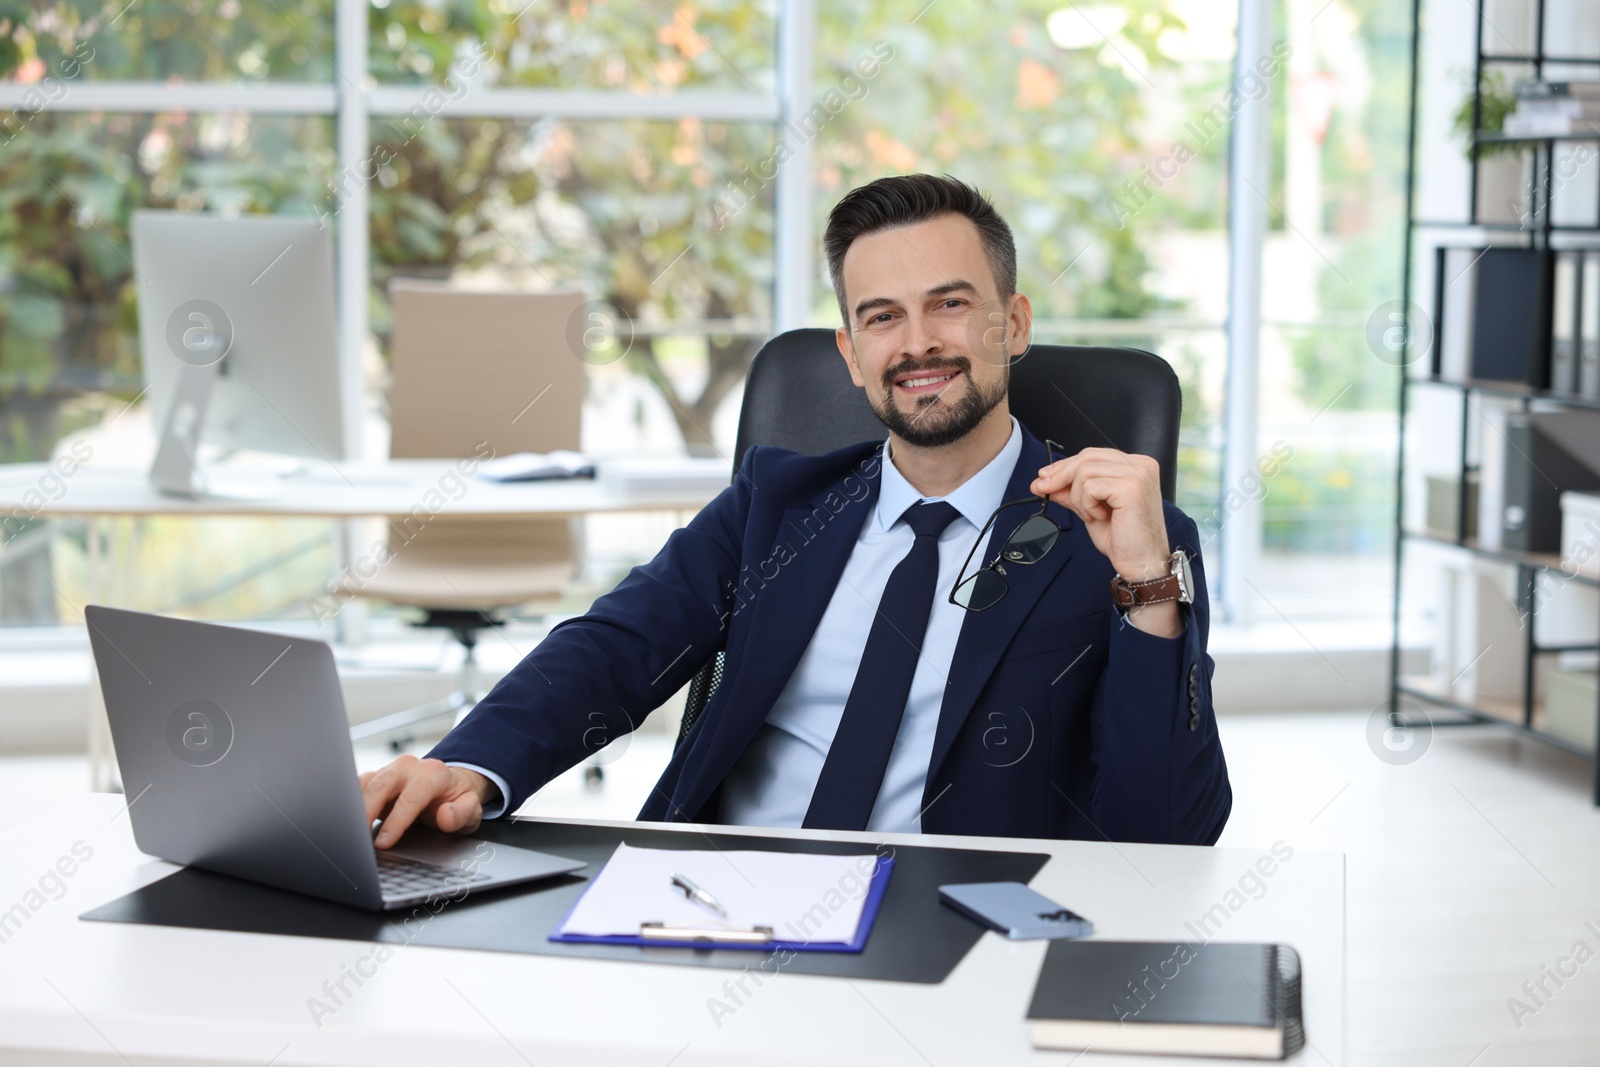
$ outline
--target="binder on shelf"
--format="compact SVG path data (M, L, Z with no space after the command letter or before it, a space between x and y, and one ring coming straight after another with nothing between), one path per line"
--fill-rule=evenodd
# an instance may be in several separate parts
M1471 339L1471 378L1517 382L1541 389L1550 388L1551 282L1553 254L1547 249L1492 247L1485 249L1471 269L1476 274Z
M1561 547L1561 519L1560 498L1562 491L1594 491L1600 488L1600 412L1581 410L1549 412L1515 412L1506 418L1503 461L1504 479L1500 540L1504 547L1522 551L1557 553Z
M1478 510L1477 533L1479 546L1496 551L1502 547L1501 540L1504 505L1505 465L1507 450L1505 446L1507 420L1516 409L1515 402L1504 398L1481 396L1463 429L1468 435L1479 464Z
M1553 281L1553 314L1551 340L1551 367L1549 388L1554 392L1572 394L1578 393L1578 322L1580 276L1582 272L1582 254L1570 252L1559 252L1555 255Z
M1445 380L1456 382L1466 381L1471 372L1472 316L1475 303L1475 275L1472 269L1483 248L1441 247L1436 250L1436 290L1434 316L1436 335L1434 374Z
M1590 252L1584 255L1579 280L1579 325L1577 342L1578 354L1578 373L1577 392L1586 398L1600 399L1600 252Z

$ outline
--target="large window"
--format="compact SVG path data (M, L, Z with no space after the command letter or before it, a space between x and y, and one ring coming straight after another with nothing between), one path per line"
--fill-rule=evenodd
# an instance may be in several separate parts
M1161 194L1140 201L1119 188L1170 146L1168 120L1226 87L1232 53L1231 33L1208 54L1186 55L1190 34L1171 2L1079 9L1055 3L1009 3L978 19L969 5L932 5L913 26L885 7L864 18L859 5L824 6L819 13L816 91L841 93L848 102L818 136L814 210L819 230L831 205L850 187L880 176L912 170L951 173L982 186L1014 229L1019 255L1019 287L1033 302L1038 342L1137 346L1157 352L1172 362L1184 382L1185 412L1178 503L1192 513L1209 511L1217 497L1221 376L1226 354L1218 308L1226 302L1226 206L1218 185L1226 164L1226 133L1211 138ZM819 289L817 322L834 325L838 315L829 289ZM864 80L855 69L862 60L880 60L881 72Z
M595 451L729 452L744 370L760 341L778 328L837 321L816 241L829 208L849 186L912 169L957 174L989 191L1018 234L1021 285L1035 303L1038 341L1131 345L1157 351L1176 367L1186 391L1178 501L1200 522L1212 560L1242 497L1261 497L1260 614L1305 618L1371 608L1386 593L1393 482L1393 370L1366 345L1368 313L1398 290L1408 19L1372 0L1282 1L1271 56L1235 58L1232 11L1195 0L1132 0L1122 3L944 0L912 12L868 2L492 0L280 0L273 3L54 0L0 29L0 462L43 459L66 435L96 427L111 448L140 438L141 403L127 220L137 206L312 214L332 219L343 247L339 284L346 343L380 405L391 279L411 275L502 285L587 287L637 339L625 360L593 368L584 444ZM177 569L146 605L220 617L293 616L297 588L313 594L328 552L303 550L328 526L172 523L128 533L151 571L181 559L216 563ZM1271 111L1274 165L1266 188L1230 191L1269 202L1263 305L1259 479L1224 485L1229 128L1241 100ZM32 523L0 550L0 622L45 623L73 618L83 555L81 525Z

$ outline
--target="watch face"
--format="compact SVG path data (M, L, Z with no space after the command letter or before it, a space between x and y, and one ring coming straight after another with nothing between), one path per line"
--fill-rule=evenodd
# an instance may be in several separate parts
M1194 588L1190 563L1186 553L1180 549L1174 552L1175 565L1174 569L1180 582L1180 587L1178 600L1182 603L1193 603Z

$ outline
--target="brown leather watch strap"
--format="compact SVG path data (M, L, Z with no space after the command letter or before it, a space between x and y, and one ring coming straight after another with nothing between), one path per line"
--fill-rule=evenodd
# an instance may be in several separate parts
M1179 599L1182 593L1182 584L1177 574L1169 574L1158 578L1135 583L1128 582L1119 576L1114 577L1110 584L1114 603L1123 609Z

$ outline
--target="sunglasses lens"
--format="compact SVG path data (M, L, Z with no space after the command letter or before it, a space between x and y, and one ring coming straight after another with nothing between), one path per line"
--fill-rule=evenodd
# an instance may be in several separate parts
M1007 541L1002 551L1002 558L1007 562L1023 564L1034 564L1052 548L1061 531L1054 521L1043 515L1034 515L1021 524Z
M982 570L962 582L954 591L954 598L957 604L969 610L980 611L991 607L1005 596L1007 589L1005 579L991 570Z

